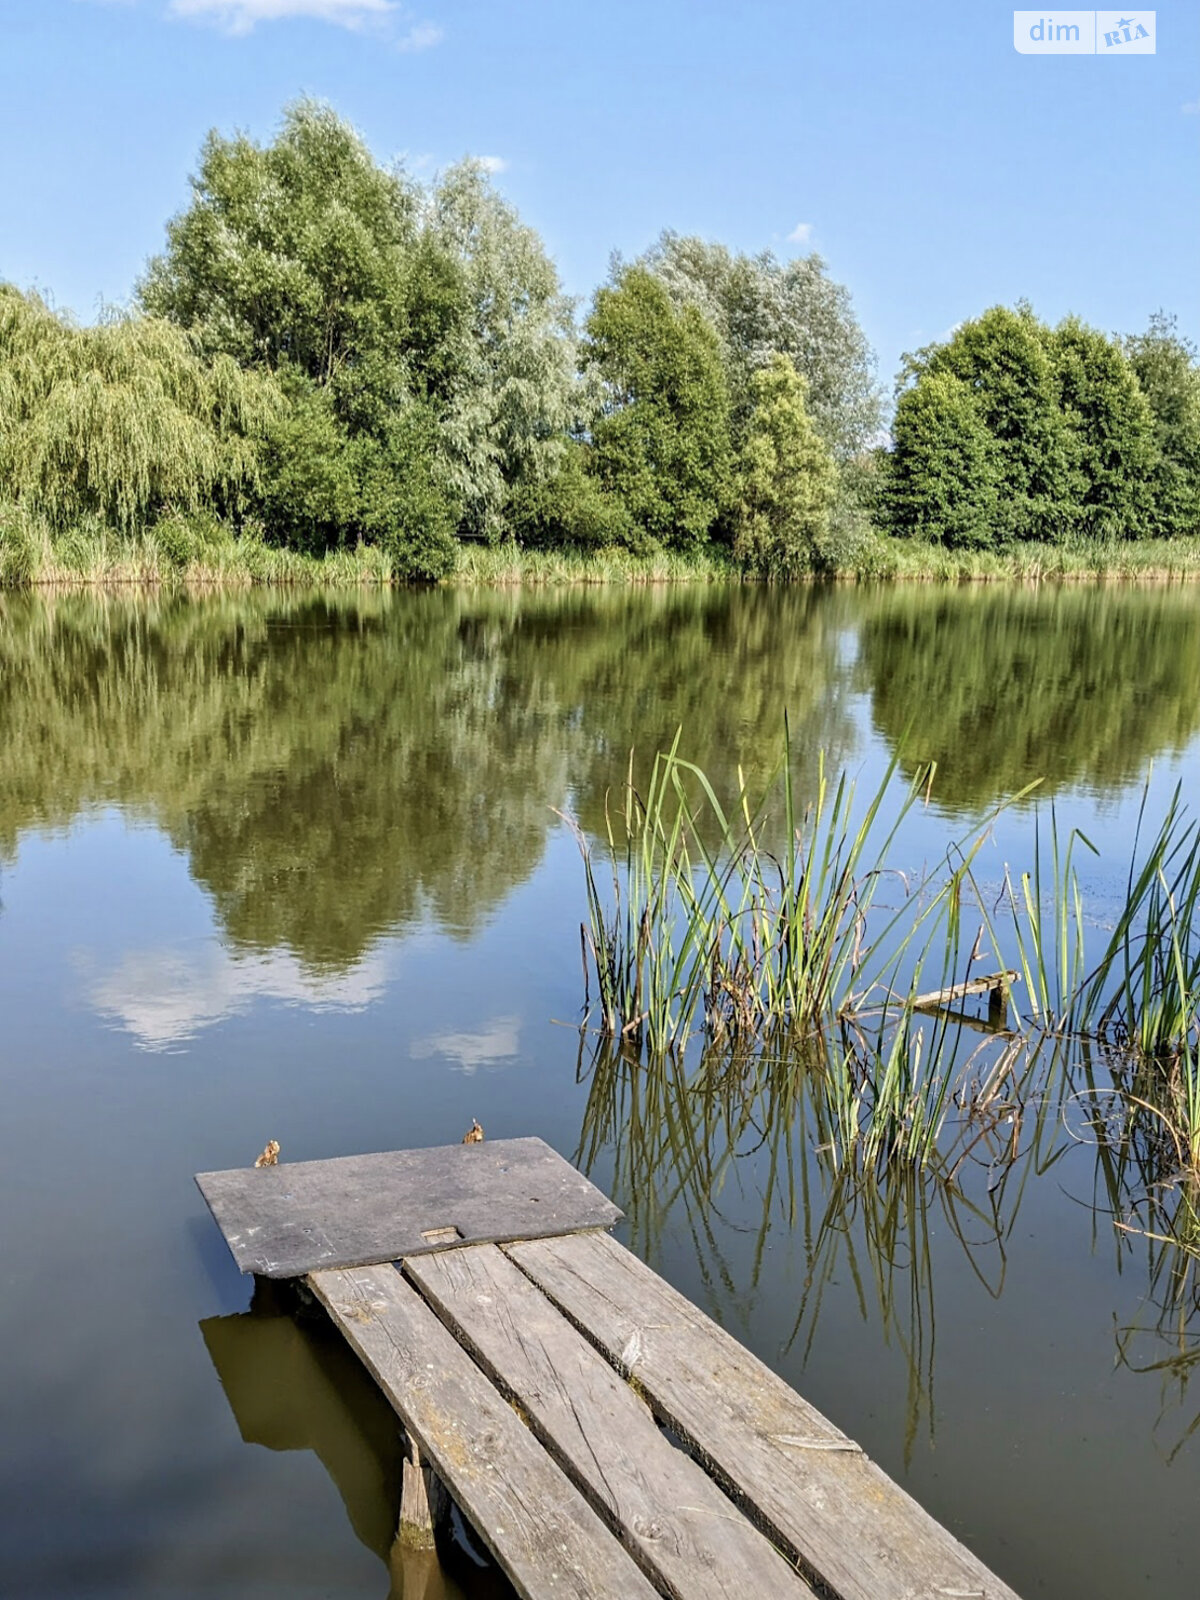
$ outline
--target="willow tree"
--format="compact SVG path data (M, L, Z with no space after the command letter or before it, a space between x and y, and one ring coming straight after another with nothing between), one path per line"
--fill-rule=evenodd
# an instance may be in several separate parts
M195 330L206 346L280 374L296 407L271 456L282 472L267 485L271 524L311 547L387 536L402 567L404 549L428 576L452 561L452 531L496 536L512 486L553 473L562 454L575 386L571 312L540 239L496 193L480 163L463 162L426 190L397 167L383 167L351 126L320 103L305 100L287 109L278 136L268 145L210 134L203 149L190 206L168 226L167 250L150 264L138 290L144 307ZM316 508L301 529L296 507ZM275 514L287 501L293 509L282 521Z
M788 357L807 385L807 406L819 434L840 463L845 464L867 450L881 429L882 409L871 349L855 316L848 291L829 277L825 263L817 253L782 262L769 251L753 256L737 253L722 244L666 231L640 262L663 283L676 306L695 305L719 333L736 425L747 420L754 407L753 378L779 354Z
M317 552L366 541L384 546L401 576L436 578L451 567L458 501L436 457L438 400L445 383L445 353L461 317L462 287L455 264L421 246L419 188L398 169L381 168L357 132L325 106L305 100L287 109L278 138L264 148L243 135L207 136L189 207L168 224L166 252L150 262L138 289L142 306L191 330L207 350L277 376L288 400L264 456L263 507L270 537Z
M243 369L227 355L209 361L193 336L158 319L115 314L94 327L78 328L36 298L0 284L0 496L19 502L60 529L90 514L127 533L151 522L166 510L235 512L257 481L260 442L280 415L281 397L275 384Z
M426 237L456 266L462 287L461 314L448 340L452 353L441 421L443 444L469 532L491 538L499 536L511 494L548 483L562 467L568 433L584 404L576 376L576 345L571 302L563 295L556 270L539 236L494 189L482 164L468 160L448 169L432 187L425 214Z
M295 368L318 384L328 384L342 368L359 365L367 352L390 348L398 356L408 321L407 264L418 229L419 190L400 170L380 168L356 131L321 103L303 100L287 109L277 138L264 148L242 133L226 139L213 129L204 142L188 208L167 224L167 249L151 260L137 289L144 309L194 330L210 351L232 354L241 364Z

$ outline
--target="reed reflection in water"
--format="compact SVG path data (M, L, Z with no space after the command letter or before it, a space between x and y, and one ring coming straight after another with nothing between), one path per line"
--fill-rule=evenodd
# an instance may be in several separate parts
M805 1364L814 1346L830 1284L849 1281L861 1319L874 1319L888 1344L902 1353L907 1374L904 1457L907 1464L922 1429L935 1442L936 1279L965 1269L994 1302L1003 1294L1022 1205L1031 1189L1048 1176L1090 1212L1097 1238L1110 1240L1122 1273L1144 1273L1139 1318L1116 1326L1114 1358L1132 1370L1164 1376L1160 1428L1174 1434L1173 1455L1200 1429L1200 1414L1188 1416L1187 1383L1200 1362L1197 1196L1142 1126L1130 1127L1125 1100L1109 1122L1096 1115L1096 1047L1077 1040L998 1034L985 1050L969 1027L959 1027L943 1039L952 1103L933 1162L893 1159L863 1163L838 1138L841 1060L831 1066L822 1041L766 1041L751 1047L711 1044L649 1061L632 1049L581 1033L576 1073L588 1096L575 1159L585 1171L611 1168L613 1196L626 1212L633 1250L652 1261L664 1254L664 1233L682 1218L712 1300L735 1318L761 1288L771 1236L781 1231L802 1241L803 1272L781 1348ZM1154 1234L1143 1220L1172 1206L1173 1231Z

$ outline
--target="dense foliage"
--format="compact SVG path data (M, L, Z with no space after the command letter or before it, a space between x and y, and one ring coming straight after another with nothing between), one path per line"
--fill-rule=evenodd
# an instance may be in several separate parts
M483 164L464 160L427 184L377 161L359 135L326 106L305 100L289 108L273 142L209 134L187 204L137 286L137 309L81 329L33 297L0 285L0 582L28 575L27 545L73 539L146 541L177 566L216 546L376 561L399 578L434 580L455 567L463 540L729 560L763 577L862 565L863 551L882 547L869 517L902 535L959 551L1003 550L1025 542L1089 544L1200 532L1200 373L1195 350L1160 313L1144 335L1117 341L1071 318L1050 329L1027 306L995 307L904 362L889 444L871 354L846 293L815 254L785 261L666 231L638 262L616 265L578 326L543 243L496 191Z
M158 516L167 506L195 510L211 505L234 513L256 485L257 445L275 423L279 413L277 392L226 356L206 361L193 337L158 321L116 316L92 328L77 328L39 300L0 284L0 481L8 497L21 499L58 529L92 513L127 531Z
M884 514L895 532L962 548L1022 541L1112 540L1200 532L1197 503L1200 432L1183 418L1200 418L1200 377L1191 352L1157 321L1147 336L1123 344L1071 317L1050 329L1024 303L1013 310L997 306L961 326L949 340L905 358L882 494Z
M1177 334L1175 319L1161 312L1152 316L1147 333L1124 340L1125 353L1153 415L1154 450L1152 507L1155 531L1166 537L1200 531L1200 367L1195 346Z
M592 429L592 464L601 485L625 507L635 540L685 548L703 543L713 530L727 494L731 470L729 396L715 331L694 306L675 308L662 285L646 270L635 266L620 273L615 283L600 290L585 329L584 361L601 379L604 399Z
M666 231L642 262L663 282L675 303L694 305L719 333L735 417L744 422L755 403L754 374L785 354L806 382L809 408L819 434L842 465L852 462L875 442L884 419L870 348L854 316L847 290L829 279L822 259L814 253L782 264L769 252L753 257L733 253L722 245Z
M795 574L819 566L821 548L837 486L837 470L807 411L807 386L787 355L778 354L751 378L751 409L742 442L737 485L739 494L734 551L746 567L770 576Z

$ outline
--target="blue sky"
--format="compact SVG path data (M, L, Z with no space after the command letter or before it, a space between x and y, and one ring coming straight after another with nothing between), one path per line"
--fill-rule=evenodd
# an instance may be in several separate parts
M993 303L1026 296L1051 321L1072 310L1105 329L1139 329L1159 305L1178 312L1183 330L1200 341L1200 4L1176 2L1157 8L1157 55L1122 59L1016 54L1011 9L982 0L917 4L604 0L587 8L564 0L404 0L8 0L0 9L0 275L90 319L102 300L125 300L146 256L161 246L164 220L185 203L199 143L210 126L269 138L283 104L302 92L324 97L356 124L380 157L400 155L422 176L467 153L496 159L498 184L547 241L570 292L586 297L605 275L612 250L636 255L666 226L723 240L738 249L818 250L851 292L889 388L900 355Z

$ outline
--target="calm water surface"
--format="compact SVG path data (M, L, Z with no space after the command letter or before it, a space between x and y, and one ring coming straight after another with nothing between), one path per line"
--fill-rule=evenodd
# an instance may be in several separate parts
M818 753L876 783L898 750L903 771L938 760L932 800L900 835L897 864L917 869L1028 780L1102 851L1086 868L1090 913L1101 923L1118 887L1144 782L1159 810L1176 782L1200 792L1200 596L1186 590L920 590L865 592L448 593L331 599L260 596L192 601L11 597L0 602L0 1589L13 1597L401 1596L428 1576L388 1559L398 1471L392 1420L336 1339L249 1295L190 1181L193 1171L248 1163L271 1135L288 1160L457 1140L475 1115L491 1137L535 1133L586 1166L628 1212L625 1240L821 1407L1024 1595L1194 1597L1200 1560L1200 1393L1187 1385L1200 1319L1176 1298L1145 1240L1117 1233L1097 1197L1095 1149L1058 1116L1031 1120L1008 1178L974 1160L957 1194L905 1180L857 1197L835 1194L802 1101L714 1095L624 1075L580 1046L582 880L576 848L555 807L596 833L633 747L648 754L675 734L724 789L771 772L787 710L801 785L812 784ZM1002 815L981 860L985 880L1028 862L1035 813L1029 804ZM463 1544L427 1594L503 1594Z

